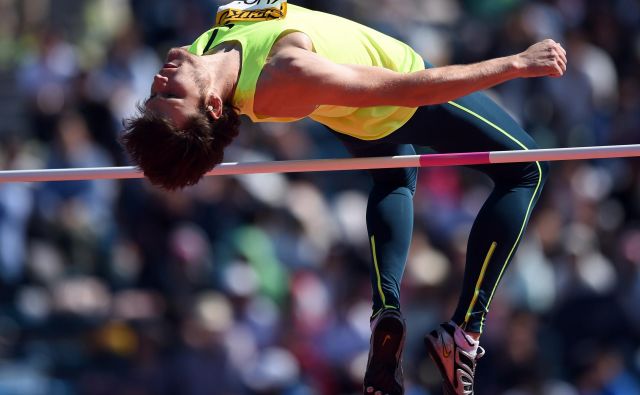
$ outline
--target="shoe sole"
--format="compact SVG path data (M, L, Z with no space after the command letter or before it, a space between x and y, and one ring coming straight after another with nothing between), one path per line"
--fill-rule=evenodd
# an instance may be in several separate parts
M434 345L428 337L431 335L426 335L424 341L429 355L436 365L440 372L443 379L443 383L444 395L458 395L447 377L447 372L444 366Z
M396 366L397 369L392 371L390 375L377 375L364 383L363 394L368 395L373 395L366 392L366 387L373 387L377 391L381 391L385 394L394 395L404 395L404 389L401 384L401 392L387 392L379 389L398 385L396 378L396 370L402 368L401 354L404 344L405 323L396 317L391 316L383 319L377 323L371 344L372 354L370 365L368 371L388 371L385 367Z

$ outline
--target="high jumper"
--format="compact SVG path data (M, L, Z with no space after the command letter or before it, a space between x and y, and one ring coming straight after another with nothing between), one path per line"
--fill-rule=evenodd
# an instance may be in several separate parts
M409 46L379 32L346 19L289 4L284 0L239 0L219 8L215 26L198 37L189 47L170 49L164 66L154 77L149 98L140 107L140 114L126 122L122 142L132 159L153 184L172 190L195 184L223 160L224 150L239 133L239 113L256 122L286 122L308 117L326 126L356 158L416 155L412 145L427 146L440 154L500 151L528 151L538 149L533 139L499 106L480 91L516 78L559 77L566 71L567 59L563 46L549 39L534 44L521 53L468 65L434 67ZM495 291L524 234L528 222L548 176L548 163L538 159L514 163L487 164L483 161L466 163L491 178L494 186L470 231L462 292L452 317L424 337L428 352L441 371L445 390L452 395L472 395L476 363L485 351L478 344ZM413 199L420 160L401 167L369 170L373 181L367 209L367 222L371 251L371 279L373 303L371 345L363 389L363 394L403 394L402 355L406 327L400 304L400 286L413 229Z

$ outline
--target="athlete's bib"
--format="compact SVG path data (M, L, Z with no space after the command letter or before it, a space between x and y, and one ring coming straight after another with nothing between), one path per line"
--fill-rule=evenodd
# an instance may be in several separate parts
M234 22L245 21L262 21L285 18L287 10L287 0L239 0L219 7L216 17L216 25L219 26Z

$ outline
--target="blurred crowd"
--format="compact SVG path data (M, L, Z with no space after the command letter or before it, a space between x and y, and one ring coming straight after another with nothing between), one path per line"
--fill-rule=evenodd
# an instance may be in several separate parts
M360 393L370 334L369 254L364 216L369 185L365 172L211 177L179 193L166 193L140 180L0 185L0 395L331 395ZM640 395L640 160L621 159L553 163L550 179L519 250L494 299L482 342L488 353L478 364L477 395ZM168 47L186 45L213 24L216 8L223 0L0 0L0 170L128 165L118 141L123 119L132 115L137 101L143 100ZM640 3L636 0L291 0L297 4L355 19L407 42L434 64L468 63L518 52L537 40L550 37L562 43L569 53L569 69L562 79L514 80L489 92L545 147L640 143ZM403 286L403 309L409 325L404 364L408 395L440 395L439 373L423 350L422 335L452 314L461 284L467 236L472 220L492 186L483 176L462 168L422 169L415 201L415 231ZM273 160L345 157L348 153L322 126L306 121L288 124L252 124L245 119L240 136L228 151L226 161Z

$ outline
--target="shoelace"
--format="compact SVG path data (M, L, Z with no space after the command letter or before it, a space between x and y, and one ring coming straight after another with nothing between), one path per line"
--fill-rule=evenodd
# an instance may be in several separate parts
M463 384L464 386L465 393L472 394L474 393L474 389L475 373L477 361L485 355L485 350L483 347L479 346L478 347L475 358L473 361L473 366L471 366L472 372L471 379L473 380L472 383L468 384Z

